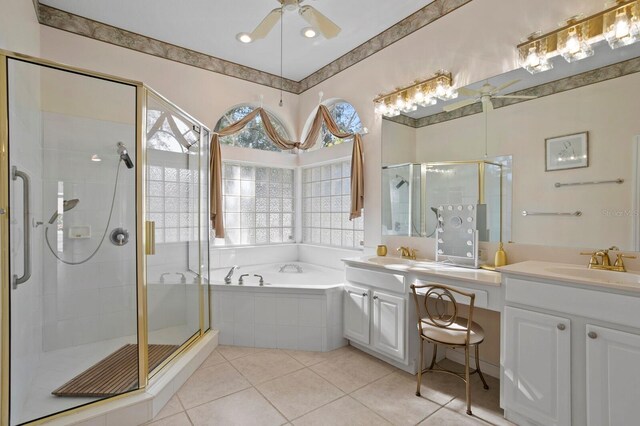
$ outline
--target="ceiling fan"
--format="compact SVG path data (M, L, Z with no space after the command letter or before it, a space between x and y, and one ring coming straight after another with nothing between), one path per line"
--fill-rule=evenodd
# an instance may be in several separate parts
M311 26L311 30L316 30L328 39L336 37L340 33L341 28L311 5L301 5L306 0L276 0L282 6L272 10L251 33L241 33L237 35L238 40L245 43L249 43L255 40L265 38L280 20L283 12L298 12L301 17ZM314 37L315 31L308 32L308 30L302 33L307 37Z
M521 80L513 80L498 86L491 85L487 82L478 90L463 88L458 89L458 93L464 96L469 96L473 98L460 101L450 105L444 106L443 109L446 113L478 102L482 102L483 111L485 112L493 110L492 99L533 99L538 96L512 95L499 95L500 92Z

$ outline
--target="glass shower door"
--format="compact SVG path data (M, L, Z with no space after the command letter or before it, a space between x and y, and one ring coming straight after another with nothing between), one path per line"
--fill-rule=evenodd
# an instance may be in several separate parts
M151 372L184 344L201 334L201 306L203 302L203 287L201 283L203 256L199 209L201 201L201 132L205 131L187 116L153 93L148 91L147 98L146 131L147 196L146 230L151 234L151 243L147 255L147 280L149 368Z
M136 288L136 171L133 167L136 156L136 85L1 56L0 84L6 85L8 120L8 164L2 163L8 190L9 270L2 270L4 280L9 280L10 324L10 375L9 402L10 424L21 424L138 388L138 362Z

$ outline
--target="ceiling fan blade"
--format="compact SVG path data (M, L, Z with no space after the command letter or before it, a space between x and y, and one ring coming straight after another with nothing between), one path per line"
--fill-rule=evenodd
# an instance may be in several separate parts
M477 99L468 99L454 103L450 105L447 105L443 107L443 111L448 112L467 106L475 103L479 100Z
M518 95L502 95L498 96L493 96L493 98L500 99L500 98L511 99L534 99L538 97L538 96Z
M480 95L482 92L476 90L463 87L464 88L461 88L457 89L459 95L472 97Z
M299 13L310 25L318 30L324 37L328 39L336 37L341 32L341 28L328 18L325 16L312 6L301 6L299 9Z
M521 80L517 79L505 83L495 88L492 92L495 93L499 92L519 82Z
M281 17L281 8L276 8L271 11L250 34L252 40L261 39L265 38L273 28L279 21Z

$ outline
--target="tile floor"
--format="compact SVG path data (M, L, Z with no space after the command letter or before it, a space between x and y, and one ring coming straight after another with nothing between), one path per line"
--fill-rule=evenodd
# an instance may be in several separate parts
M427 374L423 376L422 397L415 397L415 377L348 346L328 353L264 349L229 346L219 346L199 368L148 426L257 425L457 425L511 425L503 417L499 404L499 381L486 375L491 390L484 391L478 377L473 375L472 399L474 416L465 415L464 382L452 376L444 374ZM462 367L445 359L448 368Z

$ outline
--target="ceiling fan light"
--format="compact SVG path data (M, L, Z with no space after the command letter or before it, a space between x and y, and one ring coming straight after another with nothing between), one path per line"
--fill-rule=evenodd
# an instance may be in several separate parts
M604 15L604 26L605 30L604 35L610 47L614 49L632 44L636 42L640 41L640 23L638 17L640 11L637 3L617 9Z
M253 40L250 34L245 32L241 32L236 35L236 39L241 42L245 44L251 43Z
M304 37L309 38L314 38L318 35L316 30L314 28L310 27L306 27L301 30L301 33Z

